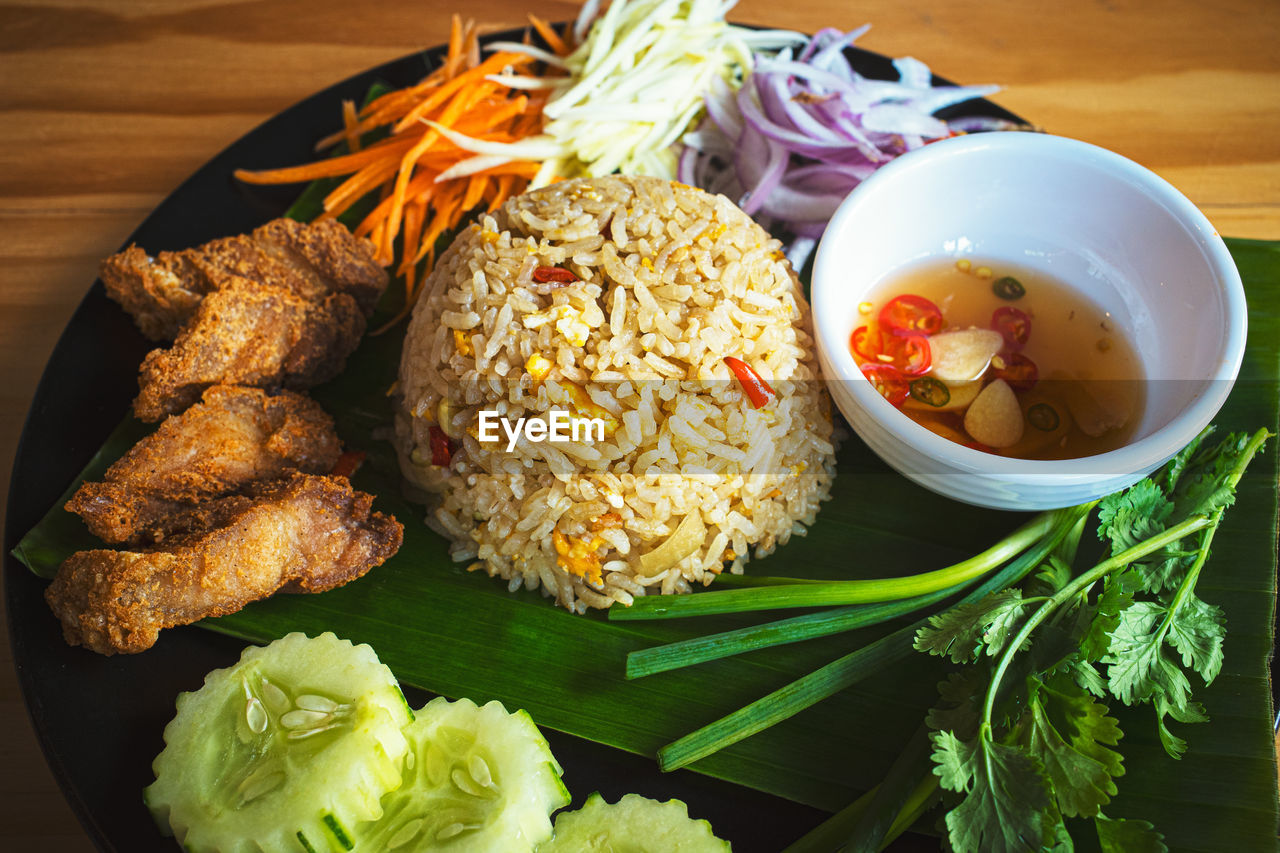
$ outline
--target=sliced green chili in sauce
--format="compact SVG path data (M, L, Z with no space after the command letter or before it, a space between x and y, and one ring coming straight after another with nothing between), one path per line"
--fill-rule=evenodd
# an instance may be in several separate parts
M1025 294L1025 288L1019 280L1011 276L1005 276L998 279L993 283L992 288L995 295L1003 300L1014 301L1022 298Z
M1050 432L1058 428L1060 424L1060 418L1055 408L1046 403L1038 403L1028 408L1026 415L1027 422L1033 427L1041 431Z
M942 407L950 401L951 395L947 386L940 381L931 377L924 377L910 382L910 397L920 402L933 407Z

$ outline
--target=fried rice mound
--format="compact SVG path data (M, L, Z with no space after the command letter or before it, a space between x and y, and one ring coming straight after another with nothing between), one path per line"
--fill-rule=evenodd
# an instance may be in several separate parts
M450 539L452 558L507 581L509 588L539 589L573 612L631 603L637 596L686 592L773 550L812 523L834 477L831 409L818 375L808 304L779 243L726 198L660 179L611 177L566 181L514 198L460 234L432 271L411 317L399 373L396 439L404 476L432 498L427 523ZM763 406L730 367L726 357L746 363L769 386ZM553 423L583 425L575 440L537 440Z

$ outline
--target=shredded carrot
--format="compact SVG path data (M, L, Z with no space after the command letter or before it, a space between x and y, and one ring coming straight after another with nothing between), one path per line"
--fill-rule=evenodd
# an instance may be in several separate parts
M394 162L372 164L355 173L329 194L324 201L325 210L335 216L346 210L350 205L369 192L377 188L395 174L396 166Z
M504 199L510 195L512 186L516 176L507 172L499 177L495 191L489 201L488 212L496 210L502 203Z
M433 109L446 101L457 93L466 89L469 84L472 88L463 96L468 100L477 100L484 94L498 89L498 85L484 79L486 75L497 73L505 66L527 64L529 57L511 53L496 53L477 66L454 77L404 115L394 128L395 132L402 131L423 117L428 116ZM451 109L456 111L462 108L457 99L440 114L444 115ZM443 124L448 124L443 120L438 120Z
M505 51L481 57L477 26L453 15L447 51L441 65L416 84L380 95L358 110L350 100L342 103L342 128L317 144L318 151L345 142L347 153L304 165L259 171L238 170L235 177L248 183L269 184L304 182L324 178L344 178L324 199L322 217L340 217L360 200L371 196L377 201L353 232L372 241L380 264L392 266L404 284L405 308L384 329L408 314L422 282L434 263L436 241L459 226L466 215L476 209L493 210L524 189L542 164L529 160L477 159L424 122L429 121L468 137L491 142L514 142L540 132L547 93L516 90L500 82L502 73L517 72L536 61L524 53ZM573 46L546 22L530 14L531 26L555 54L566 56ZM373 143L362 143L362 137L381 130L387 136ZM443 179L445 172L470 159Z
M570 52L566 44L548 23L529 12L528 18L535 29L547 44L550 49L557 54L563 56Z
M306 182L321 178L348 174L370 163L378 162L388 156L408 149L413 144L413 139L393 138L370 145L358 152L330 158L306 165L261 171L237 170L235 176L246 183L269 184Z
M446 71L445 75L447 80L455 69L454 67L462 55L463 51L463 37L462 20L456 12L451 15L451 27L448 52L445 64Z
M358 123L357 114L354 102L350 100L343 100L342 106L344 129L344 137L350 152L358 152L361 148L360 135L355 129Z
M476 173L469 176L464 196L460 206L464 210L469 210L475 207L480 202L483 197L484 187L488 181L488 177L480 173Z
M406 207L404 222L404 245L409 246L416 246L420 238L425 210L425 201L414 201ZM407 255L402 261L397 273L404 278L406 291L410 292L414 290L417 266Z
M388 214L393 201L392 197L389 195L380 201L378 205L367 214L365 218L352 232L357 236L367 236L375 225L386 220ZM434 177L430 173L416 176L410 184L406 194L415 200L429 201L435 186Z

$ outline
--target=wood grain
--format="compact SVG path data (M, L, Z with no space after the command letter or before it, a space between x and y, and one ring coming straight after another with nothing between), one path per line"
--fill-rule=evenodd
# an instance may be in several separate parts
M149 210L199 165L266 117L319 89L371 66L445 39L449 13L459 8L493 30L521 25L528 10L555 21L573 17L577 4L546 0L532 7L509 0L476 0L461 5L390 0L374 4L320 0L47 0L0 4L0 299L0 471L6 481L27 405L55 340L94 276L97 260L116 249ZM1273 0L1106 0L1072 3L961 0L935 3L868 0L853 5L831 0L743 0L731 16L738 21L807 30L875 25L859 44L874 51L923 59L939 74L967 83L996 82L1006 87L996 100L1052 132L1109 147L1160 173L1191 198L1225 235L1280 239L1280 5ZM5 643L0 648L0 793L0 847L55 852L93 849L61 797L34 741Z

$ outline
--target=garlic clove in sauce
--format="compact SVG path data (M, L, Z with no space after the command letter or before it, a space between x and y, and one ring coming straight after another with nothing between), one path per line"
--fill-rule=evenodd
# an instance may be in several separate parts
M979 378L1005 343L1003 337L998 331L974 328L943 332L929 337L931 360L930 375L948 384L966 382Z
M1124 427L1133 415L1135 394L1128 382L1121 380L1093 380L1085 379L1065 384L1065 398L1072 417L1077 425L1087 436L1096 437Z
M1024 429L1024 419L1020 405L1011 387L1002 379L997 379L985 387L978 395L965 413L964 426L967 433L976 441L994 448L1004 448L1016 444L1022 437Z

